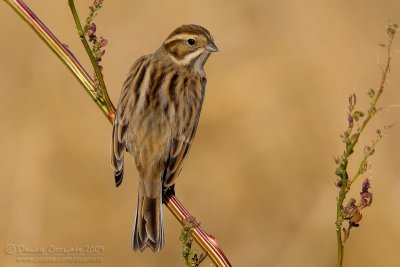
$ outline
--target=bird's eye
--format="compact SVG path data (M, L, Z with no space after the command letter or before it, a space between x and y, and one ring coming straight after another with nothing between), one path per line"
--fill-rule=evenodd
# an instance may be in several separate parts
M194 46L196 42L195 41L195 40L191 38L187 40L188 45L190 46Z

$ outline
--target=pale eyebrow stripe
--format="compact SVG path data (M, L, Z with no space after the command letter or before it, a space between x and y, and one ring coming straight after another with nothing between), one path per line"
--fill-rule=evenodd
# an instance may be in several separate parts
M187 39L191 37L193 37L193 35L189 34L179 34L174 36L173 36L168 39L163 43L166 44L167 44L173 41L178 40Z

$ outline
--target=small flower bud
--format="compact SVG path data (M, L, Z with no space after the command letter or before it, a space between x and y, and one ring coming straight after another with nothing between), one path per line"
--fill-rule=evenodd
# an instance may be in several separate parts
M95 33L97 28L95 23L93 22L90 26L90 30L94 33Z
M353 118L350 114L348 117L348 120L349 126L347 127L352 128L353 128L354 124Z
M355 93L354 93L350 95L348 99L349 103L349 111L351 112L354 108L356 104L356 99L357 101Z
M359 223L357 222L361 221L362 217L362 215L360 211L357 211L351 219L351 222L355 223Z
M101 38L100 45L101 47L105 47L108 43L108 40L106 39Z
M360 168L360 172L361 174L366 172L368 167L368 163L369 162L365 161L361 164Z
M378 137L378 138L382 138L383 134L382 135L382 130L381 129L377 129L376 132L376 133Z
M371 188L369 179L367 178L366 178L363 183L362 185L362 189L361 193L365 193L368 192L369 188Z
M343 209L342 207L342 211L344 218L348 219L353 216L354 216L355 213L357 208L356 204L356 200L353 198L351 198L348 203Z
M353 116L355 120L356 121L357 121L364 116L364 113L361 111L355 111L353 114Z
M367 207L371 205L372 203L372 201L373 197L372 199L373 194L370 192L363 192L365 193L361 193L361 206Z
M368 96L371 98L373 98L375 95L375 90L371 88L368 92Z
M373 154L374 153L374 149L372 149L372 147L368 145L365 145L364 150L364 155L369 156Z

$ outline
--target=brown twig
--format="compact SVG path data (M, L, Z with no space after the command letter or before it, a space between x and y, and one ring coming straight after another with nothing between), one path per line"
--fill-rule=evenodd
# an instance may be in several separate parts
M56 37L34 13L29 8L22 0L4 0L39 36L70 70L89 94L111 123L112 123L115 115L115 109L113 105L107 105L98 95L95 90L93 80L68 48L61 43ZM195 240L217 266L226 267L232 266L220 247L216 239L212 236L207 234L201 226L197 222L193 230L193 236ZM178 221L182 224L189 218L193 217L180 201L176 195L167 195L163 197L165 204Z

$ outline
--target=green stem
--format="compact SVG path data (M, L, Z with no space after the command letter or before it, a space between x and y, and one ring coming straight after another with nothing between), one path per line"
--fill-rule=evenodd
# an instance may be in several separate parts
M338 262L338 267L342 267L343 261L344 248L342 236L342 228L341 230L343 220L342 217L342 208L345 197L345 193L340 192L339 198L337 202L337 215L336 228L337 242Z
M363 170L365 164L368 159L372 154L371 152L365 154L359 166L357 173L348 181L347 186L347 191L349 191L350 187L357 178L363 173L364 173ZM380 141L382 137L378 137L378 139L374 141L373 142L371 146L371 151L374 151L375 147L379 141Z
M102 73L98 64L87 41L81 25L81 23L75 7L74 0L68 0L68 3L72 13L80 39L89 57L97 78L99 82L100 89L102 94L101 95L102 100L104 101L107 106L112 107L113 107L113 105L108 95Z
M360 136L363 131L372 118L376 113L376 105L382 94L390 71L390 65L392 56L391 53L391 48L394 36L395 35L389 35L387 49L387 61L384 69L382 73L382 77L380 85L377 93L373 99L369 108L367 116L364 120L357 134L353 141L349 146L346 152L345 158L349 158L352 153L355 146L358 142ZM352 183L359 177L360 173L360 167L357 173L351 180L346 183L345 192L347 192ZM368 157L369 156L365 156L361 164L363 164ZM375 147L376 143L374 143L373 148ZM347 168L347 163L346 166Z
M113 121L115 108L112 104L108 106L98 95L95 89L93 80L66 46L61 43L58 39L23 1L19 0L4 0L32 29L69 69L85 89L91 98L102 111L110 121Z
M382 77L378 91L372 100L368 113L366 117L363 121L355 136L351 142L347 144L343 155L343 159L342 163L340 167L341 173L340 171L341 185L339 195L337 201L336 233L337 237L337 245L338 267L343 267L344 246L344 242L342 238L342 233L343 215L342 213L343 203L346 198L347 193L350 189L350 187L355 180L360 176L361 172L362 166L371 154L369 153L365 155L356 174L349 181L347 169L348 165L348 161L350 157L354 152L354 148L358 142L361 135L367 125L376 113L376 105L382 94L384 90L385 86L390 70L390 65L392 56L391 53L391 48L394 36L394 31L391 35L388 31L387 58L386 65L382 72ZM372 148L373 150L377 142L381 139L379 139L373 143Z

